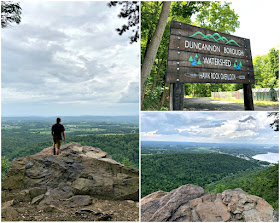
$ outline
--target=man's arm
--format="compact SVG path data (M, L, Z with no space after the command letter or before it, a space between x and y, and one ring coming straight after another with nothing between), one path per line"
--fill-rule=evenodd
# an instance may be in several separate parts
M64 143L66 138L65 137L65 132L63 130L62 135L63 133Z

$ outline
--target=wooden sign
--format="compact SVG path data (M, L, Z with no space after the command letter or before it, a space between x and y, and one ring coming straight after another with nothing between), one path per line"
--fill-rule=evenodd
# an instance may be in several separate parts
M167 68L166 83L229 83L252 84L254 83L254 73L249 39L234 36L182 23L171 20L170 36Z

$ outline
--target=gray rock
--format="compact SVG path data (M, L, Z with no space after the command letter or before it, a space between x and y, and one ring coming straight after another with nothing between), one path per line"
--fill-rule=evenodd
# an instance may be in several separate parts
M43 211L48 213L57 212L62 212L62 210L58 209L56 206L52 205L46 205L48 206L43 206L39 209L42 210L43 210Z
M60 187L59 187L55 189L51 189L47 191L44 198L40 203L40 205L58 205L61 201L61 200L70 198L73 194L71 189L72 188L66 185L68 184L65 184L65 186L64 190Z
M150 220L153 215L158 209L160 206L160 198L161 198L169 193L161 191L160 191L158 191L148 195L142 199L141 200L141 220L144 222L146 222Z
M83 208L78 211L83 212L93 213L95 212L91 209Z
M31 196L30 198L29 190L25 189L26 190L22 190L17 193L14 194L13 199L17 201L18 202L27 202L31 201Z
M200 187L188 184L189 185L184 185L180 187L177 189L171 191L171 192L164 196L159 200L160 206L156 212L153 215L150 220L150 221L154 221L158 222L163 221L167 221L171 218L173 213L179 208L182 203L186 203L191 200L200 197L203 193L204 195L204 189Z
M71 206L73 207L80 206L87 206L92 204L92 198L90 196L86 195L77 195L72 197L71 197L69 201Z
M15 208L14 208L10 206L6 207L2 207L2 214L1 212L2 221L11 221L16 218L18 217L18 213Z
M13 160L11 167L2 186L2 202L13 200L17 203L20 202L30 202L42 205L57 205L63 200L68 199L74 195L86 195L100 199L123 200L130 200L139 201L139 171L133 168L125 166L111 159L106 153L99 149L87 146L82 146L77 143L73 143L62 146L60 155L55 157L52 153L52 147L46 148L37 154Z
M14 204L14 200L9 200L11 201L3 202L2 203L2 207L7 207L15 205Z
M77 179L73 182L72 187L74 189L74 193L77 194L90 194L90 192L94 186L94 182L91 180L83 178L79 178Z
M47 190L46 188L34 187L35 188L31 188L29 191L30 197L32 200L33 198L38 196L42 194L45 194Z
M39 204L42 199L43 201L44 195L45 194L42 194L38 196L33 198L31 202L33 204Z

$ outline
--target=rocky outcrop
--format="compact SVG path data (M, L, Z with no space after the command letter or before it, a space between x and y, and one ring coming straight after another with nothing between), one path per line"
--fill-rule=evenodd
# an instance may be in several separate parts
M271 206L271 205L261 198L253 195L250 195L240 189L230 190L226 190L222 193L205 193L204 189L201 187L189 184L180 187L168 193L167 192L159 191L151 194L141 199L141 221L154 221L158 222L167 221L211 222L224 221L246 221L260 222L258 221L269 222L278 221L278 216Z
M139 174L138 170L123 165L113 160L104 152L100 149L81 145L77 143L73 143L62 146L60 156L52 155L52 147L47 148L37 154L13 160L11 167L2 186L2 206L12 201L12 205L5 205L4 211L2 207L2 214L9 217L14 211L12 207L20 203L27 203L33 205L46 206L53 205L57 207L63 202L70 207L78 207L87 206L92 204L92 199L109 200L127 200L138 201L139 195Z

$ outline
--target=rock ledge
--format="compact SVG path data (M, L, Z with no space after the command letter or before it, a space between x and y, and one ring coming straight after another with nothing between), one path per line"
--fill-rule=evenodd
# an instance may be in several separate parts
M51 206L59 210L59 206L63 205L62 209L69 206L70 208L87 206L93 204L92 200L95 199L118 201L127 200L138 201L139 197L139 171L133 168L125 166L117 162L100 149L87 146L82 146L78 143L73 143L62 146L60 155L56 156L52 154L52 147L46 148L37 154L13 160L11 167L2 186L2 220L14 220L17 216L17 211L13 207L20 206L20 204L33 205L43 207Z
M200 222L236 221L271 222L278 221L277 213L274 211L271 205L261 198L253 195L249 195L241 189L230 190L226 190L222 193L205 193L204 188L195 185L187 184L169 192L157 191L141 199L141 221L154 221L158 222L167 221L177 221Z

